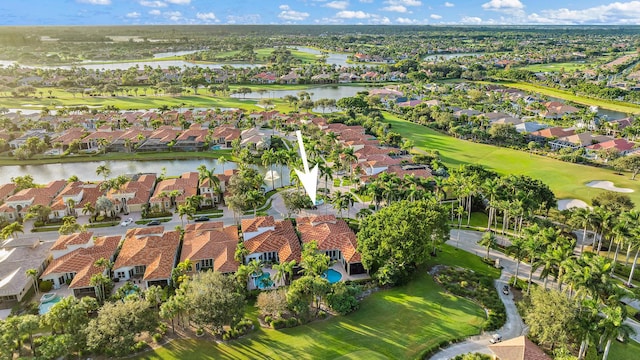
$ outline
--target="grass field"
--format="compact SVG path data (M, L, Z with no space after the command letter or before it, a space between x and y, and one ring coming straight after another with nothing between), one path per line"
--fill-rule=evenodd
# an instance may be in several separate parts
M597 106L602 108L630 114L636 114L640 113L640 105L633 104L625 102L592 98L586 97L582 95L574 95L571 91L560 90L538 85L518 82L502 81L497 83L504 86L541 94L566 100L585 105L592 106ZM490 84L487 81L483 83Z
M619 187L635 189L635 192L628 194L638 207L640 204L640 182L632 181L629 174L617 175L611 170L569 163L558 160L536 155L531 155L527 152L461 140L439 133L424 126L405 121L392 114L385 113L385 122L392 124L392 129L407 138L413 140L417 148L438 150L442 159L447 166L454 167L467 163L483 165L502 174L524 174L543 181L549 185L559 199L570 198L580 199L589 203L593 197L605 190L586 187L586 183L596 180L609 180Z
M534 64L525 66L520 69L522 69L534 72L555 72L563 70L566 72L572 72L578 69L582 69L587 68L590 64L583 62L564 62L562 63Z
M359 310L347 316L337 317L290 329L274 330L257 327L255 332L239 340L220 344L208 341L188 340L177 340L164 347L140 357L138 359L248 359L263 358L286 359L416 359L442 342L479 333L485 318L483 310L470 301L446 294L427 273L423 273L407 285L374 293L363 301Z

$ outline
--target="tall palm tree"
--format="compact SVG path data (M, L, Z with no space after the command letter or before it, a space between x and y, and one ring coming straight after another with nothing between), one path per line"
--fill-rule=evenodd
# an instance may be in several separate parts
M285 285L289 285L291 280L293 276L293 270L296 265L296 260L291 260L291 261L273 265L273 269L277 271L273 278L277 281L284 279Z
M272 175L273 175L273 165L275 164L277 157L275 152L273 149L269 149L265 151L264 151L261 157L262 166L269 167ZM275 178L274 180L272 176L272 189L275 189Z
M594 218L592 210L588 208L575 208L571 213L571 217L570 221L576 225L583 228L583 233L581 245L581 255L584 251L584 244L586 240L587 230L593 226L595 218Z
M24 233L24 229L23 225L17 222L14 222L6 226L0 231L0 236L1 234L2 238L7 239L12 236L15 238L18 238L17 233Z
M221 156L217 159L217 163L221 165L222 167L222 172L224 175L224 165L227 161L227 160L224 156Z
M512 242L511 249L513 257L516 259L516 268L514 278L513 286L515 286L518 278L519 268L521 262L527 254L526 249L526 244L524 238L515 238Z
M283 169L284 165L288 164L291 158L289 152L283 149L282 149L275 152L275 164L279 165L280 166L280 170L281 178L280 176L281 187L284 187L283 182Z
M624 323L626 316L623 306L606 306L601 308L603 316L599 324L599 326L602 332L601 343L606 339L606 343L602 359L607 360L608 358L612 340L618 337L626 337L636 332L630 326Z
M111 172L110 168L106 165L101 165L96 168L96 175L102 175L105 181L110 176Z
M38 278L38 270L34 268L30 268L25 271L25 273L28 277L32 279L33 285L35 292L36 296L40 295L39 294L39 289L37 280Z
M215 174L215 168L211 169L207 169L206 165L202 164L197 168L200 182L208 181L210 190L211 200L211 205L215 207L214 193L216 193L216 189L218 189L220 185L220 180Z
M486 256L487 259L491 258L490 257L490 250L491 246L493 246L497 243L497 239L495 235L492 231L486 231L483 235L478 244L482 246L486 246L487 251Z
M500 182L499 178L487 178L481 188L483 195L488 198L489 211L487 229L490 229L493 217L495 216L495 200L499 193L500 189Z
M460 247L458 245L460 236L462 219L462 216L464 213L465 212L464 207L460 206L459 206L455 208L455 213L457 214L458 218L458 228L456 240L456 247ZM487 255L487 259L489 257L488 253Z
M90 202L86 202L83 207L82 212L85 215L90 215L90 218L94 216L96 214L96 210L94 204Z

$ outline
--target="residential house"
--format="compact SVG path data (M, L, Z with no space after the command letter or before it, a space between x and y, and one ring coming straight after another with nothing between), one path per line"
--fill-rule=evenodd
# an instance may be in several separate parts
M624 139L613 139L611 140L605 141L592 145L586 146L587 154L592 155L597 159L598 157L597 152L601 150L613 149L623 156L628 154L637 150L636 143L630 142Z
M1 203L6 199L13 194L17 186L13 183L7 183L9 184L4 184L0 185L0 203Z
M562 148L568 147L574 149L584 147L601 142L611 140L611 138L606 136L600 135L593 136L591 132L584 132L568 136L557 139L549 142L549 144L553 150L558 150Z
M116 140L124 134L124 131L120 130L113 130L107 126L103 126L96 131L87 135L87 136L81 139L81 148L89 151L96 152L100 151L105 150Z
M185 231L180 260L182 262L188 259L195 265L194 272L210 270L223 273L232 273L237 271L239 264L234 258L239 239L237 226L224 226L223 222L205 222L188 224L185 228Z
M52 139L51 142L55 147L60 147L61 151L66 151L70 146L73 142L78 141L78 142L85 136L86 132L81 128L72 128L67 130L59 136Z
M156 185L154 193L149 202L152 206L157 205L164 209L184 204L187 197L192 196L197 194L199 177L197 172L188 172L183 174L182 174L180 178L173 178L162 180ZM175 191L178 195L171 197L169 194Z
M242 225L244 245L249 254L245 257L245 264L255 259L264 262L279 263L295 260L300 264L301 252L301 246L291 220L275 221L272 216L268 216L251 219L242 219Z
M225 148L231 148L233 140L240 138L241 134L241 130L237 129L234 125L225 124L215 128L212 135L213 142Z
M85 183L81 181L76 181L67 184L67 185L56 197L52 202L51 207L52 211L51 218L60 219L65 216L77 216L81 213L84 206L88 203L95 204L98 198L105 193L100 188L100 183Z
M494 359L499 360L551 360L552 358L525 336L520 336L515 338L507 340L494 344L489 345L489 349L495 354Z
M180 233L174 230L164 232L164 226L136 228L127 231L122 247L115 262L113 270L114 276L122 281L130 280L137 281L147 287L155 285L164 286L169 284L172 270L175 266L178 259L178 251L180 243Z
M287 74L280 77L279 80L281 83L290 84L294 84L298 83L298 81L302 77L295 72L296 71L292 71Z
M175 140L181 132L182 130L174 128L170 126L165 125L152 132L143 143L138 146L137 151L165 151L169 149L169 145L174 143Z
M56 180L58 181L53 181L41 188L34 188L24 189L7 198L4 204L0 205L0 213L6 220L13 221L23 217L28 212L28 208L34 205L50 206L52 201L61 190L66 186L66 182L63 180Z
M265 150L269 148L271 143L271 135L260 129L256 127L248 129L241 131L241 146L244 148L248 148L251 150Z
M37 138L44 141L48 134L46 130L40 129L36 129L34 130L30 130L26 131L23 135L13 140L9 141L9 145L11 149L17 149L25 145L29 138Z
M127 130L117 139L111 143L109 147L109 151L120 152L131 152L135 149L150 137L153 132L152 130L146 130L138 127L134 127Z
M202 151L207 143L209 131L208 129L204 128L198 123L193 123L190 127L177 137L174 147L174 149L185 151Z
M73 290L74 296L79 297L87 296L96 297L95 288L91 284L91 279L94 275L101 274L111 277L106 268L94 265L99 260L103 258L108 260L113 261L122 237L119 235L115 236L93 237L92 233L84 233L65 236L61 236L52 248L57 252L65 252L65 254L57 257L54 253L54 259L39 278L44 281L49 281L53 283L53 288L58 289L68 283L69 288ZM80 242L86 238L88 234L88 241L82 243ZM74 235L86 235L81 237L74 237Z
M0 309L9 309L21 301L33 285L33 279L25 274L28 269L36 269L39 275L46 267L50 258L49 251L52 245L52 242L41 242L37 239L19 239L10 239L0 242Z
M557 119L561 118L565 115L569 115L577 112L580 110L575 107L558 102L554 101L544 103L546 110L541 111L541 115L546 118Z
M526 121L515 125L516 131L520 133L532 133L543 129L547 127L549 125L539 123L537 122L530 121Z
M156 174L136 174L126 183L119 189L111 189L107 195L115 205L115 211L125 213L142 211L144 204L148 203L156 182L157 176Z
M361 262L361 255L356 251L357 247L357 241L355 233L351 230L345 221L332 215L325 215L321 216L302 217L297 219L297 225L303 244L316 241L318 246L318 250L323 252L333 260L339 262L344 268L348 275L362 274L366 272Z
M540 129L529 134L529 137L533 140L540 142L552 141L553 140L570 136L575 134L575 130L571 129L566 129L559 127L552 127L550 128Z

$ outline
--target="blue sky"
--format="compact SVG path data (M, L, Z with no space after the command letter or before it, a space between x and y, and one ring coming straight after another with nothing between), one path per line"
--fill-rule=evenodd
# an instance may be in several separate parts
M640 25L640 1L584 0L553 1L549 0L304 0L0 0L0 25L98 25L169 24L470 24L474 25L493 24L615 24Z

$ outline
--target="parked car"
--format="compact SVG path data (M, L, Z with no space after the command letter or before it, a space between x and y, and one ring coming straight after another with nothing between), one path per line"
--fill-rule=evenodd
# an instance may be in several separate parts
M161 225L161 221L157 220L153 220L149 222L145 225L150 226L156 226Z
M502 289L503 294L505 295L509 295L509 287L508 285L504 285Z
M133 224L133 219L131 218L130 218L126 219L127 220L122 221L120 225L124 227L129 226L132 222Z
M502 341L502 336L499 334L495 334L491 336L490 342L493 344L497 343Z
M193 220L196 222L203 222L208 221L211 219L207 216L200 216L196 218Z

